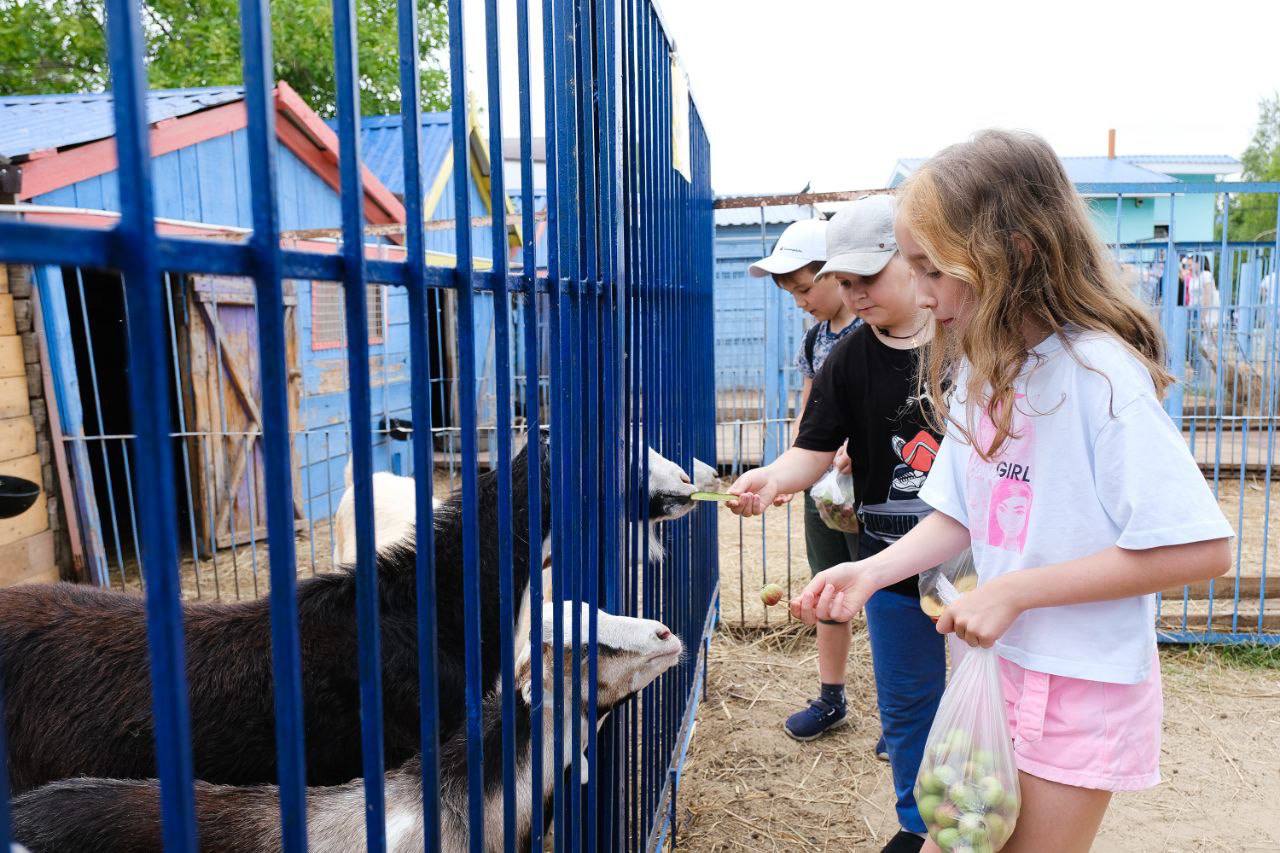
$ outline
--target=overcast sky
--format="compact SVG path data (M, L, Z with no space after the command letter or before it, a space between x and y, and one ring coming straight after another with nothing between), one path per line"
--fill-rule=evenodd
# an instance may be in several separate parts
M1108 128L1117 128L1119 154L1241 154L1252 136L1259 98L1280 89L1280 1L1264 0L1134 2L1127 0L925 2L920 0L659 0L711 140L714 188L718 194L797 191L810 181L817 190L883 187L899 157L925 156L987 125L1031 130L1045 136L1061 155L1105 155ZM472 72L483 53L481 3L471 3L468 22ZM514 71L514 44L504 41L504 88Z
M662 6L712 141L713 183L718 194L799 189L811 179L818 190L883 186L897 158L927 155L988 125L1040 132L1063 155L1106 154L1107 128L1116 128L1119 154L1240 154L1252 135L1259 97L1280 88L1280 3L1273 0L1196 2L985 2L868 2L860 0L667 0Z

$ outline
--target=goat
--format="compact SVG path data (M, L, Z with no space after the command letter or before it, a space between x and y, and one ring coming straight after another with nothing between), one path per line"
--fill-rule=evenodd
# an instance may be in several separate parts
M373 474L375 541L379 550L396 542L408 540L412 536L416 523L416 495L414 478L380 471ZM352 565L356 559L354 493L351 461L344 468L345 489L331 523L333 550L333 565ZM439 513L443 504L438 498L432 497L433 512Z
M5 692L9 768L15 794L56 779L80 776L145 779L156 773L144 603L137 596L72 584L21 586L0 590L0 670ZM239 785L275 782L276 764L269 604L266 599L234 603L186 603L183 610L195 776L208 782ZM354 570L348 569L299 581L297 594L308 784L331 786L360 776L360 715ZM419 746L415 547L411 539L382 549L377 556L384 711L384 748L388 767L407 761ZM462 582L461 497L455 494L442 506L434 529L438 631L437 679L441 736L446 738L464 719L465 641ZM528 449L513 459L511 564L515 589L526 599L530 570L527 531ZM501 543L492 535L479 537L482 636L500 636L498 564ZM497 476L489 471L479 477L479 529L496 529ZM487 690L498 680L501 644L487 641L481 647L482 683ZM550 530L548 455L542 441L542 533L544 542Z
M695 505L688 496L695 490L711 490L718 481L715 469L694 458L695 485L691 487L689 478L681 468L651 448L648 450L649 472L650 520L659 522L678 518L689 512ZM411 537L416 523L416 495L414 478L385 472L375 472L373 476L375 547L379 552ZM331 522L334 565L348 565L355 562L355 547L354 490L352 480L352 467L349 461L344 471L345 489ZM661 560L662 548L654 528L649 529L651 560ZM434 512L442 512L442 503L433 498Z
M75 851L82 853L142 853L161 850L158 782L82 778L56 782L20 796L11 805L16 838L36 853ZM682 642L659 622L599 613L598 620L597 712L600 722L608 711L642 689L681 658ZM276 786L233 787L197 782L195 790L199 845L203 852L274 853L282 848ZM307 795L308 849L317 853L344 853L365 850L363 781L359 779L342 785L310 788ZM420 754L385 775L387 851L397 853L424 849ZM440 758L441 849L450 853L469 849L466 734L459 730L442 744ZM527 644L518 660L515 683L518 693L515 739L518 849L528 849L533 801L532 790L531 666ZM501 688L485 696L482 719L485 746L484 829L486 852L503 850L503 809ZM571 629L572 603L565 603L563 644L557 651L553 641L554 604L543 608L543 675L546 697L554 696L553 654L563 655L564 698L572 696ZM553 790L555 712L550 697L542 715L543 766L541 799L544 809ZM582 666L581 706L563 717L565 744L576 726L584 742L589 733L587 669ZM585 633L589 611L584 610L581 621Z
M79 776L145 778L156 775L144 601L135 595L64 583L0 589L0 666L5 693L9 769L15 794L55 779ZM269 607L267 599L233 603L184 603L183 611L195 776L213 783L251 784L277 781ZM297 594L308 783L334 785L360 775L360 714L354 569L299 580ZM415 549L411 540L377 555L386 761L390 767L407 760L419 747ZM441 733L461 724L465 685L460 496L448 500L434 530ZM517 590L528 584L527 515L528 457L523 451L512 462L513 540L507 543ZM489 603L498 601L498 538L478 538L482 595ZM491 471L479 477L479 528L496 528L497 478ZM491 686L500 668L499 643L482 644L483 681ZM482 635L494 638L500 630L498 606L480 607ZM544 455L543 506L550 501Z

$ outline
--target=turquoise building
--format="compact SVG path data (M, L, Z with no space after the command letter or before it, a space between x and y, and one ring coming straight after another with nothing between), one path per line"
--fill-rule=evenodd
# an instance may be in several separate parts
M1062 157L1070 180L1077 184L1120 183L1166 184L1173 193L1178 184L1220 181L1242 169L1242 163L1227 155L1132 155L1128 156ZM1117 196L1103 193L1086 193L1094 221L1101 236L1110 243L1166 242L1169 236L1170 204L1168 195L1124 195L1117 210ZM1214 194L1180 195L1173 204L1174 239L1180 242L1208 242L1215 240L1215 228L1220 216L1218 197ZM895 187L924 162L925 158L899 159L888 186Z

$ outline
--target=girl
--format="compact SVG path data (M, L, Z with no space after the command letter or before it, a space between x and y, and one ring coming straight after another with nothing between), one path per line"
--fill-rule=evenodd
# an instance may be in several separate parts
M910 271L894 240L894 199L884 195L861 198L834 216L827 229L828 260L817 280L835 279L845 302L864 323L834 346L815 378L794 445L770 465L743 474L728 491L740 496L726 505L741 516L758 515L779 496L809 488L826 472L839 448L847 443L861 528L856 555L864 559L884 549L931 511L918 495L934 460L940 434L930 428L914 395L918 349L933 331L929 312L919 307ZM867 619L884 745L891 765L900 830L883 850L889 853L915 853L921 848L925 827L914 801L913 788L928 731L945 685L945 644L920 606L917 579L905 575L867 602ZM851 636L847 618L828 618L818 629L823 694L785 722L790 735L824 730L845 719L844 669ZM838 666L839 683L828 684Z
M1180 434L1160 406L1160 393L1170 384L1159 330L1122 284L1058 158L1043 140L1028 134L987 130L931 159L904 184L896 226L899 244L917 280L921 306L931 309L940 328L922 367L921 386L934 400L943 400L946 437L921 497L937 510L893 546L872 558L832 568L818 576L790 606L802 620L851 618L876 590L972 547L981 584L945 610L936 627L974 646L996 647L1022 791L1022 810L1007 853L1088 851L1114 791L1145 789L1157 785L1162 699L1154 630L1154 592L1222 575L1229 567L1232 534Z

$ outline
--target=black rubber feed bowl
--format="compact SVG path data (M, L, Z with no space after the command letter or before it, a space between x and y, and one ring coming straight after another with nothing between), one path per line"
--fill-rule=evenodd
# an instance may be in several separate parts
M0 475L0 518L9 518L23 513L34 504L40 492L40 487L32 482L15 476Z

